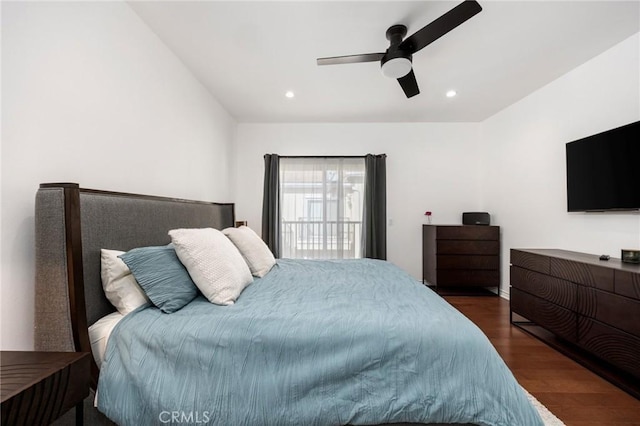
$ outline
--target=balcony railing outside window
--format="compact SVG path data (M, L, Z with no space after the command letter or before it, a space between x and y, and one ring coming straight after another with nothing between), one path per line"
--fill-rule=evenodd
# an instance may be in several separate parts
M360 258L361 221L330 221L326 222L320 221L282 221L282 255L286 258L347 259Z

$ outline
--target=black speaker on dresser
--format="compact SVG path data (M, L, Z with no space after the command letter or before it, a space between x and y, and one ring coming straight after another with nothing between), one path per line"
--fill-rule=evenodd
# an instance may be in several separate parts
M464 212L462 215L462 221L463 225L479 225L490 226L490 214L487 212Z

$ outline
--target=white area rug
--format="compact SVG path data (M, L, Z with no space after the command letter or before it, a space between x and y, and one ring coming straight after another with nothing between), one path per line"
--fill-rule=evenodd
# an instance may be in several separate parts
M527 391L523 388L527 396L538 412L543 421L546 426L565 426L563 422L559 419L552 413L541 403L532 395Z

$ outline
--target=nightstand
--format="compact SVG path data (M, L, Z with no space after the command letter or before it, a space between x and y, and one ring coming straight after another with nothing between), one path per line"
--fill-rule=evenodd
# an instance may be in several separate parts
M83 424L83 400L89 395L90 379L90 354L75 352L34 352L0 351L0 360L1 425L41 425L50 424L71 408L76 406L76 425Z

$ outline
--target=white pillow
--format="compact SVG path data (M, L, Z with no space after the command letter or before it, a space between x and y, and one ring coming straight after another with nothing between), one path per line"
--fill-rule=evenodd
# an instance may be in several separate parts
M250 228L246 226L242 226L237 228L227 228L222 231L233 243L238 249L246 261L252 274L258 277L262 277L267 274L276 263L274 256L263 240Z
M128 267L118 256L125 252L115 250L101 249L101 277L104 291L107 298L112 304L122 315L126 315L140 306L149 302L149 300L144 292L138 284Z
M169 231L176 253L196 285L210 302L220 305L232 305L246 286L253 282L253 278L248 267L239 251L227 237L221 232L212 228L205 228L201 229L178 229Z

